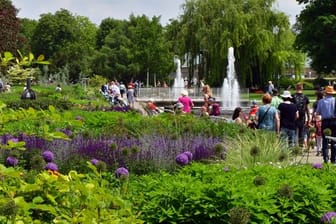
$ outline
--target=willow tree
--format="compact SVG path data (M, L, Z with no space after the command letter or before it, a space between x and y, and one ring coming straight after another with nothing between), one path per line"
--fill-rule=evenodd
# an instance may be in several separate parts
M265 83L269 79L274 78L281 70L287 60L294 55L291 47L294 40L293 34L290 30L288 17L284 13L273 10L272 6L276 0L248 0L244 1L238 0L187 0L183 6L183 13L180 18L180 33L183 33L184 50L191 56L190 61L194 61L200 54L203 58L204 68L204 75L208 83L214 86L218 86L222 85L222 81L226 74L228 47L234 47L236 60L236 69L240 83L244 86L248 86ZM191 64L193 68L197 65Z

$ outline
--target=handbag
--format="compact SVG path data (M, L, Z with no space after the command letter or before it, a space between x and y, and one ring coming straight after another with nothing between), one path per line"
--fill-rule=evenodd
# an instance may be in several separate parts
M262 122L265 117L271 106L269 106L265 113L263 115L259 121L258 119L258 123L256 128L259 129L259 126L261 122Z

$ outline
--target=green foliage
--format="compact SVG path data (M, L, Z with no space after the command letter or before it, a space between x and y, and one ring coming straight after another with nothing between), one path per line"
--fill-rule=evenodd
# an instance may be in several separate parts
M257 130L256 132L246 133L242 135L236 136L229 141L228 148L226 155L226 164L232 167L239 168L248 167L252 167L258 164L277 163L283 165L289 164L292 158L291 152L279 138L272 133L267 131Z
M320 217L327 211L334 211L336 207L333 195L336 189L334 173L336 172L335 167L327 166L322 169L314 169L309 165L290 166L285 168L269 165L263 165L252 168L239 170L231 169L227 171L223 170L223 165L214 165L194 163L182 169L179 173L174 174L160 173L131 180L132 190L131 197L137 211L141 211L143 220L148 223L303 223L319 223ZM255 184L257 179L262 180L262 184Z
M108 182L103 178L105 174L97 172L96 168L89 164L90 169L92 170L90 174L85 175L72 171L67 175L63 175L56 172L42 172L36 175L32 182L25 182L26 174L12 168L6 168L0 165L0 171L2 178L2 193L0 197L1 210L0 211L0 221L3 223L143 223L132 211L131 204L127 201L122 199L119 188L115 183L115 187ZM117 179L110 180L117 183Z
M335 24L336 22L336 14L334 9L336 6L336 2L332 0L324 0L308 1L297 0L301 3L304 2L308 4L305 7L300 13L297 19L297 22L295 26L296 32L298 33L295 44L301 50L307 53L312 60L311 66L318 72L327 74L336 70L336 64L335 66L336 57L333 50L336 46L335 36L336 30Z
M58 67L59 68L69 65L70 80L77 81L80 73L85 73L87 76L91 71L89 67L90 63L90 58L94 53L94 45L96 30L96 26L84 17L74 17L68 10L62 9L53 14L49 13L41 16L35 29L31 40L33 52L40 54L44 54L52 62L52 66L50 68L50 72L56 72Z
M102 85L106 83L108 80L102 76L98 75L94 75L91 79L90 77L90 86L94 87L99 89Z
M262 0L237 1L225 0L205 1L200 0L196 1L189 1L184 5L183 12L179 20L171 25L168 29L171 37L176 45L181 47L176 49L181 58L184 58L185 52L189 52L187 60L190 66L189 71L190 76L194 75L196 68L199 72L199 79L205 78L207 82L212 86L220 86L226 73L226 66L224 62L228 61L228 48L232 46L235 50L236 65L240 86L248 86L261 85L269 80L274 79L275 75L280 73L286 62L290 62L295 65L298 72L303 65L303 58L301 53L293 49L292 45L295 39L294 33L290 30L288 18L284 13L275 11L272 7L275 1L271 0L266 1ZM200 65L195 63L195 58L202 57L202 64Z

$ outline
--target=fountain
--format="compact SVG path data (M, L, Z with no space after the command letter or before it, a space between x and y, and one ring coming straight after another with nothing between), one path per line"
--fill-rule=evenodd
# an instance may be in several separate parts
M223 85L221 89L221 97L222 105L223 109L234 109L234 108L239 106L240 104L239 89L239 84L236 78L236 74L234 66L235 59L234 54L234 49L235 48L231 47L228 50L228 61L227 72L227 76L228 77L224 78Z
M176 71L176 76L174 80L174 83L172 87L172 91L174 99L177 99L180 95L181 92L184 88L184 79L182 78L181 67L181 63L180 59L176 56L174 56L174 62L176 65L177 66Z

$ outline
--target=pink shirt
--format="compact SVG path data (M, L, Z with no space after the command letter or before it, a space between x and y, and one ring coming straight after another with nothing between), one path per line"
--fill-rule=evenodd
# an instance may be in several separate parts
M178 98L178 101L182 103L184 107L183 108L183 112L188 113L192 112L191 111L191 108L193 105L192 99L190 97L186 96L182 96Z

